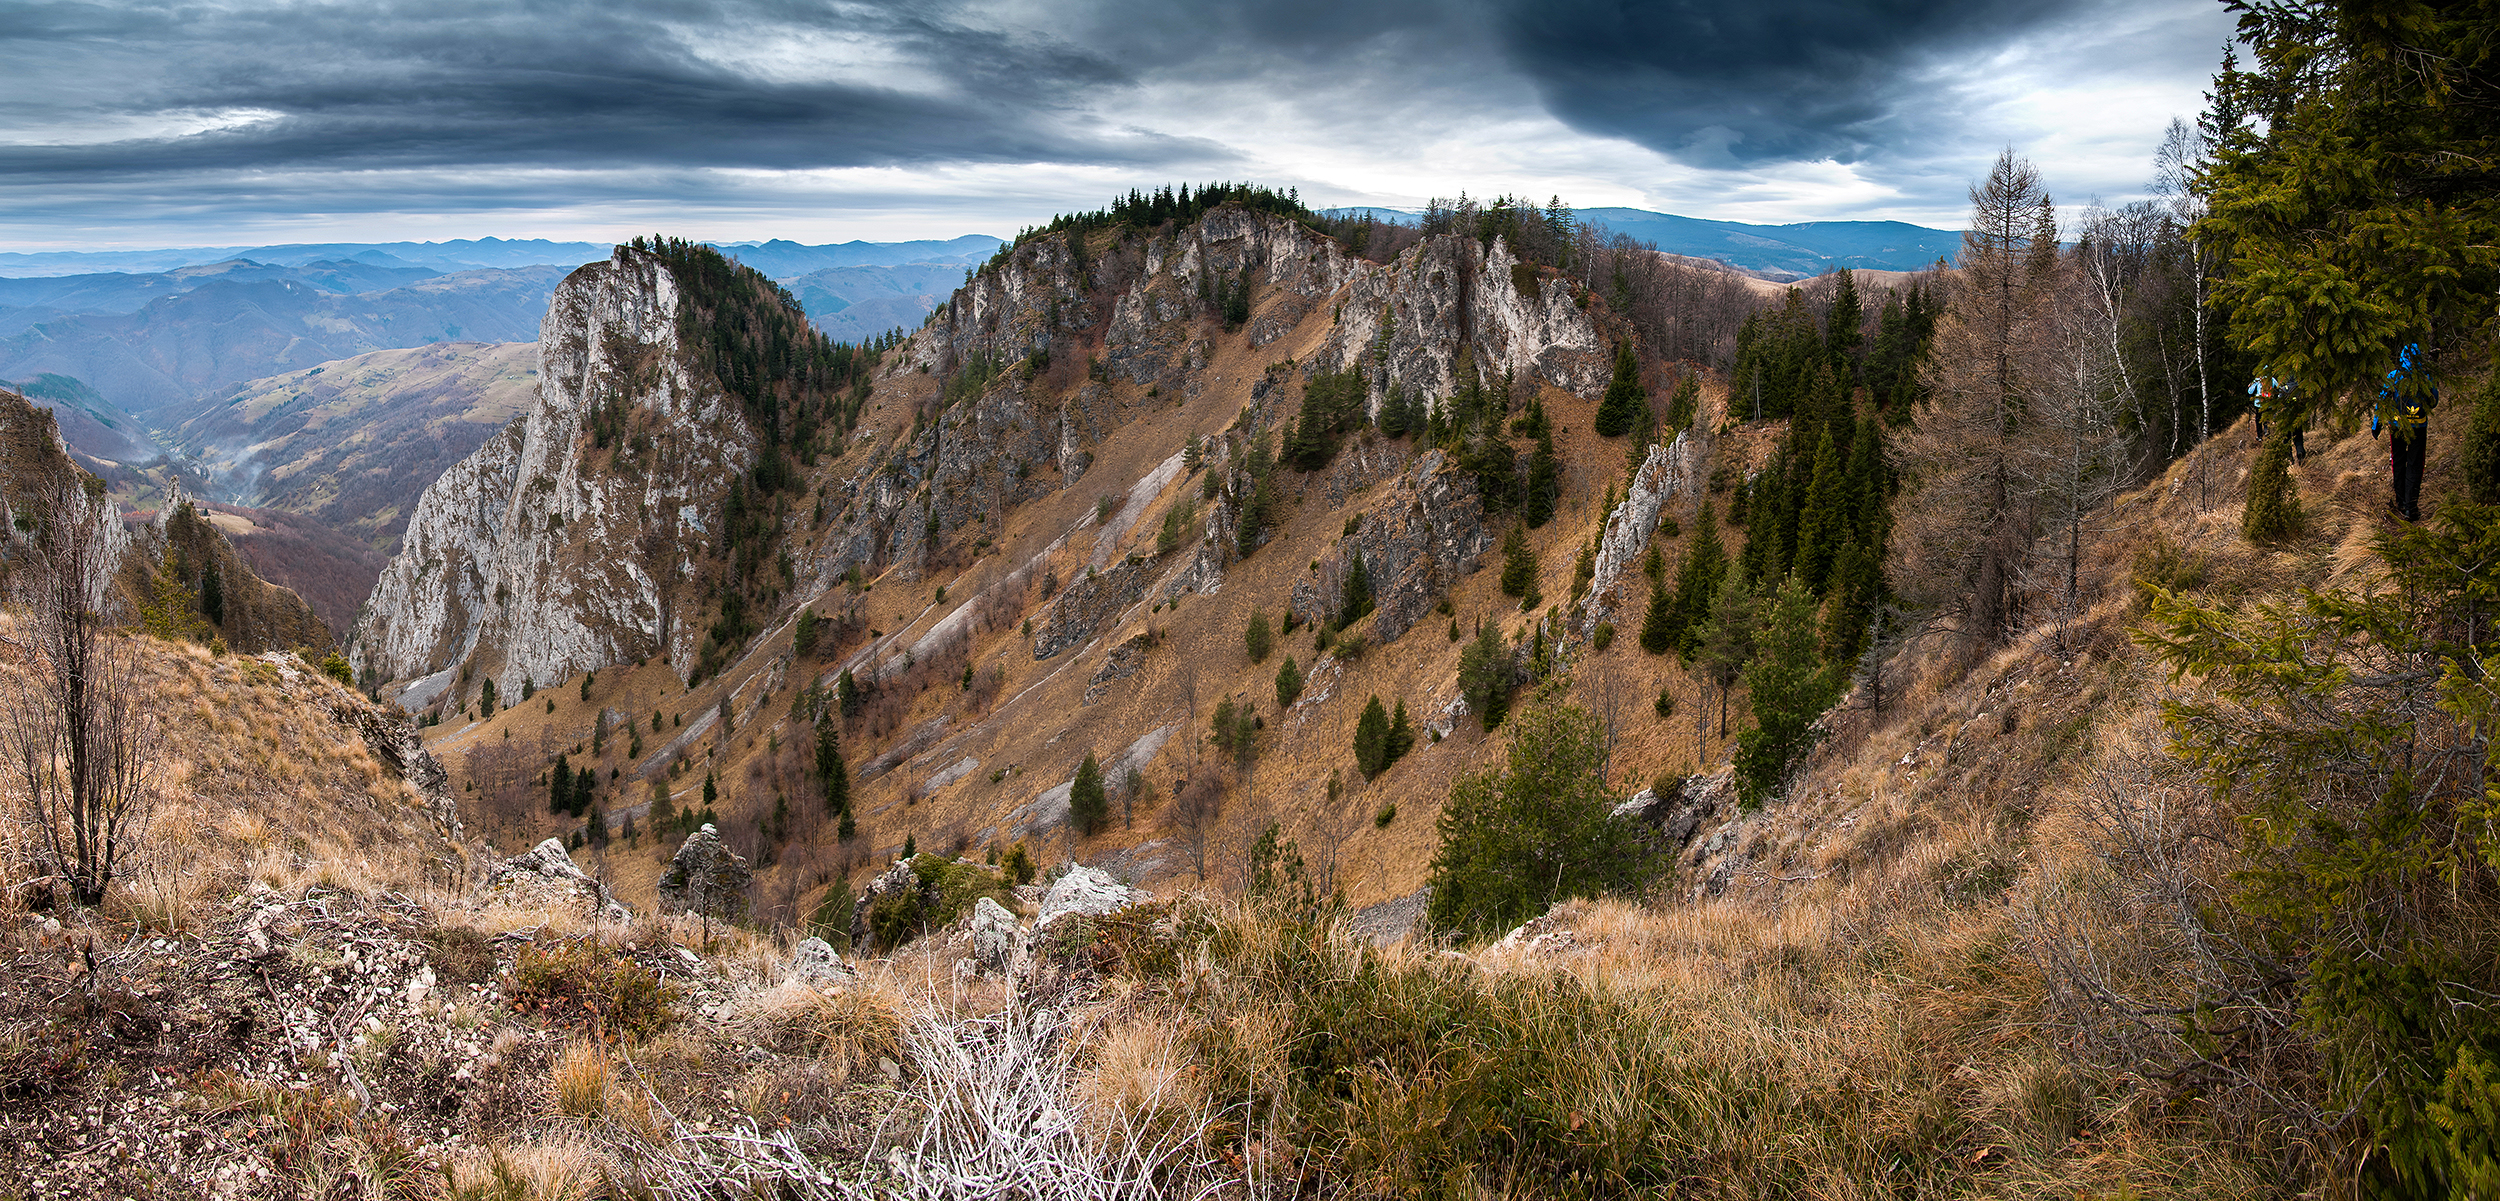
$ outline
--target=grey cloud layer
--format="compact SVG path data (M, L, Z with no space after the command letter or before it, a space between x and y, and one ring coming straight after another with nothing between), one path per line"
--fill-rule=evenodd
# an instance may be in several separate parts
M583 3L518 6L415 4L345 8L103 10L47 6L0 43L0 62L102 50L157 63L156 78L97 80L94 95L55 97L63 114L119 104L137 112L260 110L275 118L192 136L0 148L0 173L58 177L324 165L339 168L527 164L554 167L672 166L790 168L958 161L1136 161L1190 151L1183 139L1103 135L1070 101L1126 83L1113 63L1071 46L969 27L928 9L823 4ZM875 78L777 81L707 59L699 42L756 43L818 30L858 37L886 58L947 83L939 91L891 86ZM42 119L44 110L21 99L13 124Z
M506 212L516 204L607 204L622 192L715 206L723 170L1050 164L1119 168L1141 181L1277 169L1253 128L1214 142L1205 113L1154 111L1146 99L1182 88L1196 103L1289 113L1304 131L1382 120L1362 144L1394 152L1406 136L1462 136L1492 120L1543 113L1585 134L1622 139L1694 167L1728 170L1830 158L1896 180L1988 138L1942 98L1954 73L2045 27L2203 4L2208 0L1867 0L1268 0L552 0L118 5L0 0L0 74L19 83L0 97L0 221L27 221L120 196L165 215L330 206L362 211L404 186L414 206ZM195 114L256 114L200 134L153 131ZM857 65L831 68L817 49L782 49L839 38Z

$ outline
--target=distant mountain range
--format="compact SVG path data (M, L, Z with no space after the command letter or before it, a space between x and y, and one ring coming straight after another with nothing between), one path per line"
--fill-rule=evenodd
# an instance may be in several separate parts
M419 267L439 272L549 265L573 266L610 256L611 243L488 238L439 242L338 243L112 251L0 253L0 276L22 279L100 273L159 273L241 259L268 266L303 266L329 261L390 268ZM893 265L923 262L978 263L994 252L1001 239L977 234L950 239L878 243L859 241L813 246L783 240L714 244L777 280L831 267ZM22 303L0 298L0 304Z
M1600 224L1667 253L1716 261L1745 272L1776 280L1802 279L1826 273L1835 267L1915 272L1953 258L1960 248L1962 234L1893 221L1821 221L1772 226L1692 218L1629 208L1573 209L1578 220ZM1421 219L1418 211L1364 206L1326 210L1330 215L1357 216L1368 214L1380 220L1411 224Z

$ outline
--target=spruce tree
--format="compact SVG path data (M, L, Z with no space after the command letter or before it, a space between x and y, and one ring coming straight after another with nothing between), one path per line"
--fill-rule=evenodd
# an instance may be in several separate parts
M1108 800L1096 756L1089 752L1080 765L1073 780L1070 796L1070 816L1080 834L1090 836L1106 823L1108 812Z
M1846 540L1854 523L1854 506L1846 492L1846 464L1828 426L1817 441L1809 485L1800 508L1794 569L1809 589L1820 596L1841 542Z
M222 627L225 623L225 600L221 574L213 554L208 559L202 578L200 593L200 609L212 625Z
M564 813L570 804L573 789L572 770L566 757L559 756L551 770L549 790L549 813Z
M2298 532L2303 520L2298 492L2289 477L2290 443L2287 431L2279 426L2262 444L2250 472L2247 501L2243 516L2243 533L2252 543L2280 542Z
M1375 603L1363 554L1359 546L1351 549L1349 571L1342 590L1341 604L1336 624L1341 628L1352 626L1356 621L1373 611Z
M1276 694L1280 707L1289 707L1299 696L1303 687L1304 679L1293 657L1288 655L1285 659L1275 680Z
M1273 636L1268 618L1262 609L1254 609L1245 628L1245 649L1252 664L1262 664L1272 651Z
M1388 747L1390 724L1388 713L1377 697L1373 694L1360 714L1354 736L1353 746L1357 767L1367 779L1377 776L1389 764Z
M1525 526L1515 524L1505 536L1503 544L1504 563L1500 580L1500 589L1506 595L1524 599L1523 607L1535 603L1526 599L1536 590L1539 568L1535 554L1527 539Z
M1728 695L1754 654L1756 626L1756 599L1749 576L1741 568L1727 573L1714 596L1708 620L1699 632L1692 661L1707 682L1718 692L1721 734L1726 731Z
M1649 598L1639 636L1639 644L1644 651L1653 655L1663 655L1676 647L1681 632L1677 627L1677 608L1671 595L1659 581L1652 579Z
M815 761L818 774L823 784L825 810L829 813L846 812L849 806L849 778L846 764L840 750L838 731L830 717L820 717L816 724Z
M1602 436L1615 437L1631 432L1638 419L1640 409L1646 406L1647 396L1639 381L1639 367L1629 339L1618 343L1611 380L1595 417L1595 431Z
M1487 623L1481 626L1475 639L1462 649L1459 667L1459 685L1470 710L1479 716L1483 729L1489 732L1500 726L1514 682L1514 662L1510 648L1504 643L1495 624Z
M1852 271L1844 268L1835 271L1836 280L1833 300L1827 316L1825 346L1832 368L1846 380L1854 380L1863 337L1862 327L1863 309Z
M1675 649L1688 662L1699 642L1701 629L1707 620L1720 585L1727 574L1727 559L1715 520L1713 502L1706 499L1699 510L1695 540L1678 571L1673 614L1669 623Z
M1558 455L1549 428L1541 429L1531 456L1522 508L1523 519L1529 528L1538 528L1551 519L1555 511L1560 491Z
M1800 577L1792 575L1780 588L1773 601L1757 655L1742 673L1756 725L1740 734L1736 763L1739 799L1746 808L1758 807L1784 784L1793 766L1814 744L1813 723L1835 699L1837 676L1820 661L1816 623L1817 609L1811 590Z
M1392 765L1412 750L1416 739L1415 733L1402 698L1396 706L1387 737L1387 764Z

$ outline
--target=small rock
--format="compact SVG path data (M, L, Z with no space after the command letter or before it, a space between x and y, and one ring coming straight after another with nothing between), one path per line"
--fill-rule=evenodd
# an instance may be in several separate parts
M1102 870L1078 865L1053 883L1043 899L1034 928L1037 932L1059 918L1072 913L1094 915L1111 913L1151 898L1150 893L1123 885Z
M856 981L857 975L831 946L821 938L810 937L801 941L794 950L787 972L789 977L812 984L839 985Z

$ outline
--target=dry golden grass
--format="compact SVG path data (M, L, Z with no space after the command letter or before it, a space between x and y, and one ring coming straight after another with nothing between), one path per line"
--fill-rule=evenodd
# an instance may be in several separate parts
M444 1192L449 1201L586 1201L602 1192L610 1175L606 1161L588 1138L578 1134L560 1134L535 1142L494 1144L453 1157L444 1166Z
M556 1112L567 1117L587 1120L604 1117L610 1110L614 1073L605 1047L596 1043L578 1041L568 1045L550 1074L550 1088Z

